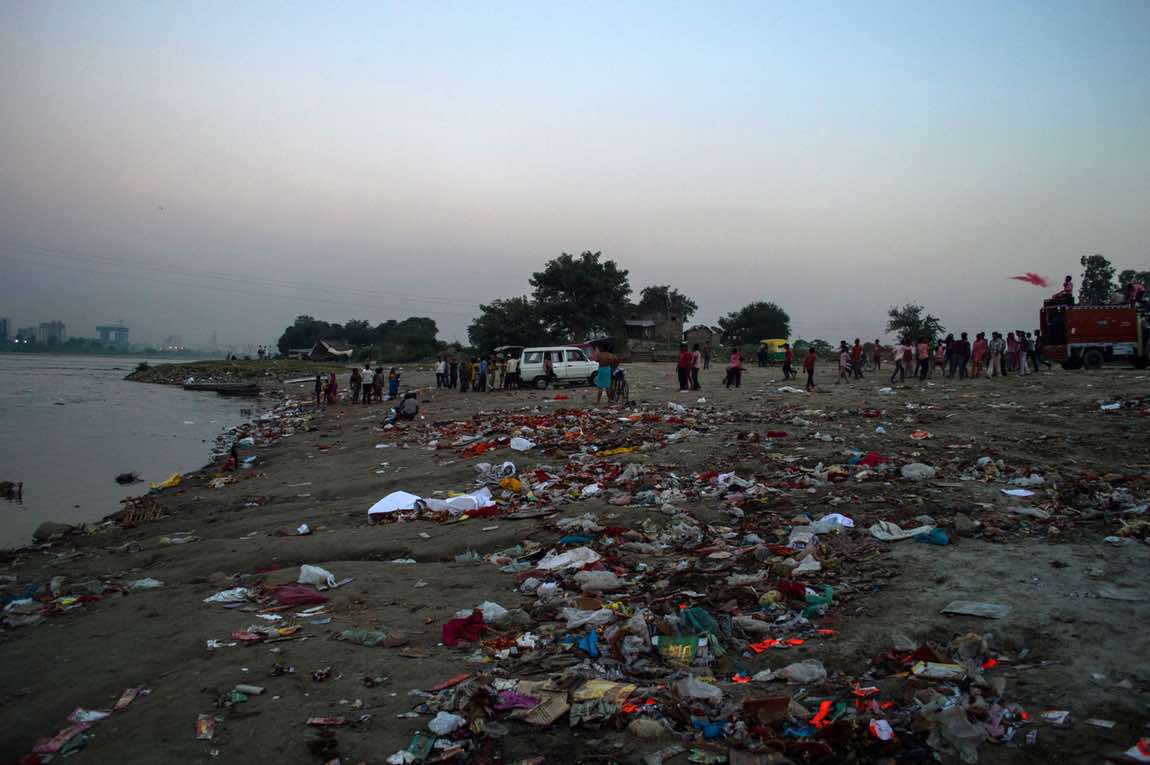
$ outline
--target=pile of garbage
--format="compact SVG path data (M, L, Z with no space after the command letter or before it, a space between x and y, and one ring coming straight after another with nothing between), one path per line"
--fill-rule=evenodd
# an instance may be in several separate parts
M149 577L134 579L110 579L90 578L74 581L62 576L54 576L46 579L29 580L17 575L0 575L0 625L7 629L35 626L50 618L81 611L86 605L100 602L106 599L143 591L162 588L165 582Z

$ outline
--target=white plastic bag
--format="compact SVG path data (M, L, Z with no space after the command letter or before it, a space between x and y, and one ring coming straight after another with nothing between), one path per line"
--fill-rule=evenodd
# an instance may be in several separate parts
M819 682L826 679L827 673L821 662L816 659L808 659L785 666L774 672L774 677L786 679L790 684L809 684Z
M574 579L584 592L607 592L621 589L626 586L626 582L610 571L580 571L575 575Z
M448 735L462 727L467 722L463 717L444 711L440 711L428 724L428 729L437 735L442 736Z
M336 587L337 579L332 573L321 567L308 564L305 564L300 566L300 571L297 581L300 584L314 585L318 590Z

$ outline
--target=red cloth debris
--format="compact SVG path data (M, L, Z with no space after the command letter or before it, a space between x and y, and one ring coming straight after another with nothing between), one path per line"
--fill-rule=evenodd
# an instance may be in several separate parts
M783 595L788 598L795 599L805 599L806 595L806 585L792 580L784 579L780 579L775 588Z
M870 451L863 458L859 460L858 464L867 467L875 467L889 461L877 452Z
M475 609L469 617L451 619L442 626L442 639L444 644L453 648L461 640L476 642L484 632L485 628L482 610Z
M326 596L320 593L311 587L299 584L285 584L271 590L271 596L281 604L290 606L325 603L330 599Z
M1048 287L1049 284L1047 279L1033 272L1026 272L1025 274L1012 276L1008 279L1025 282L1040 287Z

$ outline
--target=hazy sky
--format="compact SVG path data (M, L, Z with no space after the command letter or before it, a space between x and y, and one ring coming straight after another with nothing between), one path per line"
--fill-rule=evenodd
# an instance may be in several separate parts
M632 287L669 282L696 298L703 323L755 299L774 299L790 312L797 337L874 337L890 304L920 300L952 329L1033 326L1044 291L1005 278L1023 271L1079 276L1078 256L1101 251L1121 267L1150 268L1150 2L819 2L619 3L145 2L0 0L0 313L20 325L60 317L74 334L92 334L94 325L123 318L139 340L180 332L188 342L269 342L300 312L335 320L433 316L445 339L462 338L479 302L529 292L529 274L563 251L601 250L630 270ZM301 290L308 281L337 289Z

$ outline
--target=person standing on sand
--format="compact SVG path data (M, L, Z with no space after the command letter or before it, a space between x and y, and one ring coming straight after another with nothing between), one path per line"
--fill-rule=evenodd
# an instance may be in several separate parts
M703 353L703 370L709 370L712 356L712 347L710 341L708 341L704 344Z
M317 373L314 382L314 393L315 405L317 409L321 408L324 389L324 381L322 373Z
M817 355L813 346L810 346L803 363L807 375L806 388L809 391L815 388L814 376L817 359Z
M1040 330L1036 330L1034 334L1034 353L1033 355L1035 371L1038 371L1039 365L1045 365L1048 369L1052 369L1052 363L1042 357L1042 349L1044 341Z
M519 365L521 359L514 357L509 357L506 362L506 368L505 389L509 391L518 387Z
M930 365L931 347L929 341L924 338L920 338L916 346L916 350L917 366L916 373L921 383L926 380L930 371Z
M452 390L456 388L458 383L459 369L459 364L457 359L453 355L448 357L448 383L447 388Z
M743 360L741 352L738 347L734 347L730 356L727 374L727 385L728 389L733 385L737 390L741 385L741 376L743 364Z
M336 372L331 372L329 378L327 388L327 400L329 405L336 405L338 398L338 384Z
M962 332L959 340L957 341L958 369L960 379L966 379L968 372L968 365L971 355L971 344L968 337L968 333Z
M611 403L613 399L611 388L613 367L618 364L618 360L613 354L603 351L597 351L594 355L598 365L595 377L595 385L597 389L596 405L600 404L605 392L607 396L607 404Z
M859 338L856 338L851 349L851 365L854 379L863 379L863 367L865 366L864 355L864 350Z
M387 378L381 365L376 368L373 381L373 397L376 402L382 402L384 386Z
M1007 333L1006 340L1006 347L1007 369L1012 372L1018 371L1019 344L1014 332L1012 331Z
M971 349L971 354L972 366L970 375L973 380L981 377L983 373L983 361L986 353L987 345L984 332L977 333Z
M882 353L882 347L879 340L875 339L873 346L873 359L874 369L877 371L881 369Z
M999 332L993 330L991 338L987 346L988 361L986 375L988 377L997 377L1002 375L1002 358L1003 342Z
M692 364L692 356L686 343L682 343L679 350L676 369L680 392L687 392L689 388L689 381L690 371Z
M851 373L850 369L851 361L851 352L844 340L840 340L840 345L838 351L838 376L836 380L836 385L840 384L845 379L849 384L851 377Z
M374 373L369 363L366 363L362 373L362 403L365 405L371 404L371 400L374 382Z
M691 385L692 390L696 391L701 390L699 379L699 375L703 364L702 354L700 349L700 345L695 343L692 354L692 363L690 375Z
M459 364L459 389L460 393L466 393L468 389L471 373L471 366L468 358L464 357Z
M489 363L487 357L481 357L478 366L478 377L477 377L475 390L478 392L485 392L487 388L487 377L489 370Z
M356 366L351 371L349 379L349 384L352 394L352 404L359 404L360 392L363 380L361 370Z
M441 355L437 361L435 366L436 384L436 390L446 386L447 372L447 366L446 357Z

